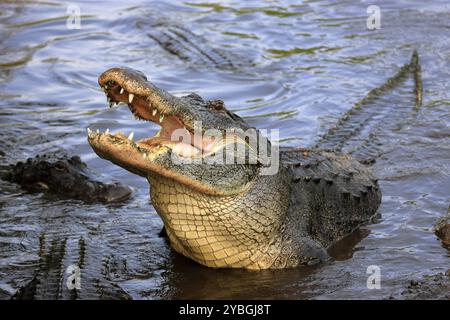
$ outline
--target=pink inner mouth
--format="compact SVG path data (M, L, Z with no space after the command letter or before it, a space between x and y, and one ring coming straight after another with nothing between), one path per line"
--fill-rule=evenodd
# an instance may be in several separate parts
M110 106L114 103L122 102L127 104L130 110L137 119L154 122L162 127L157 136L137 141L137 144L147 149L162 145L169 146L173 151L182 156L196 156L201 155L211 150L216 141L207 137L202 137L194 139L194 134L186 129L181 119L173 115L167 115L149 102L145 98L128 92L118 84L112 81L107 81L104 90L110 102ZM185 139L181 138L184 135Z

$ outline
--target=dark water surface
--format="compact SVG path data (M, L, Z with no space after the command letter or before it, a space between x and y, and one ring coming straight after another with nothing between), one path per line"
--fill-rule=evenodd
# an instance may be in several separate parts
M79 154L93 170L132 186L135 191L132 199L121 205L86 204L82 202L26 193L15 185L0 180L0 298L9 298L20 288L28 286L36 298L124 298L147 299L170 298L363 298L378 299L396 295L411 279L448 270L450 255L433 233L433 223L447 211L450 201L450 99L448 82L450 73L450 7L447 1L385 1L378 3L381 9L381 30L366 29L367 7L373 2L341 1L262 1L184 2L102 1L71 1L81 7L81 30L71 30L66 27L67 3L50 1L0 1L0 158L2 166L44 152ZM322 134L371 89L381 84L409 59L415 47L421 56L424 91L423 105L414 117L405 114L402 125L377 132L386 147L374 166L383 194L380 221L355 234L336 249L336 262L317 268L255 272L207 269L175 254L164 240L156 236L163 225L149 202L147 181L95 156L86 140L86 128L128 132L133 130L138 139L155 134L157 125L135 121L126 107L107 109L104 95L97 85L97 76L108 67L124 65L142 70L157 85L179 95L194 91L209 99L219 98L257 128L279 128L282 145L313 146ZM208 40L203 45L219 48L241 58L237 68L229 69L194 59L181 59L165 50L148 35L159 22L181 26ZM82 288L75 297L66 287L66 267L75 263L82 267ZM381 270L381 290L368 290L366 285L368 265L378 265ZM392 108L410 103L408 84L391 99Z

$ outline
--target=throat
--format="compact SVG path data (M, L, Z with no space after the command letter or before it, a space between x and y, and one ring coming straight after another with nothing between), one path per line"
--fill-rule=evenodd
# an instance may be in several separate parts
M279 232L281 225L279 217L272 211L262 212L254 205L255 212L248 211L251 205L245 195L235 196L211 196L193 190L168 178L156 177L148 177L151 185L151 199L153 205L163 221L172 247L181 254L203 265L211 267L217 267L257 269L263 269L275 263L281 251L283 238Z

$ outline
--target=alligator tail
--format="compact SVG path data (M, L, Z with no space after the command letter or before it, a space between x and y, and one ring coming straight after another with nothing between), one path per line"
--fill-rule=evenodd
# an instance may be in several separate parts
M419 108L422 104L423 91L423 87L421 69L419 58L417 50L414 50L410 64L413 71L414 77L415 89L414 87L415 99L415 109Z
M366 163L372 163L382 154L384 142L380 137L388 130L392 132L402 126L408 118L413 118L422 104L423 88L418 52L414 50L410 62L401 67L397 73L377 88L372 89L364 98L359 101L337 121L336 125L329 129L327 133L320 138L314 148L350 154L361 162Z

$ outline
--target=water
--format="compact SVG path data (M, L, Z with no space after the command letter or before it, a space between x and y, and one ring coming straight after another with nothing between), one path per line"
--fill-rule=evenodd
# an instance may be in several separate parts
M20 288L41 278L36 286L37 298L124 298L147 299L170 298L337 298L344 299L361 298L378 299L396 295L410 280L449 269L450 255L433 233L433 223L448 210L450 189L450 101L448 82L450 71L450 8L447 1L394 1L381 3L381 30L370 31L366 27L368 2L342 1L287 1L204 2L194 0L187 2L111 1L107 3L77 2L81 9L81 30L66 29L67 3L47 1L20 2L0 1L0 164L11 163L44 152L78 154L93 170L132 186L135 191L132 199L121 205L95 205L26 193L15 185L0 181L0 297L9 298ZM156 133L156 126L134 120L126 108L107 109L104 95L97 85L97 76L108 67L124 65L144 71L155 84L178 95L196 92L209 99L222 98L228 107L259 128L279 128L283 145L310 147L347 110L371 89L381 84L409 59L415 47L421 56L424 90L423 106L416 115L394 130L382 133L382 140L387 147L374 166L383 194L380 221L363 229L338 247L335 262L318 268L253 272L238 270L215 270L202 267L174 253L165 241L157 236L162 224L150 203L146 181L98 158L87 144L85 128L133 131L138 139ZM152 24L159 21L181 25L208 40L209 45L234 54L249 62L231 70L180 59L164 50L148 36ZM65 270L71 264L82 265L82 287L77 297L67 290ZM370 264L381 267L382 290L367 290L367 268Z

